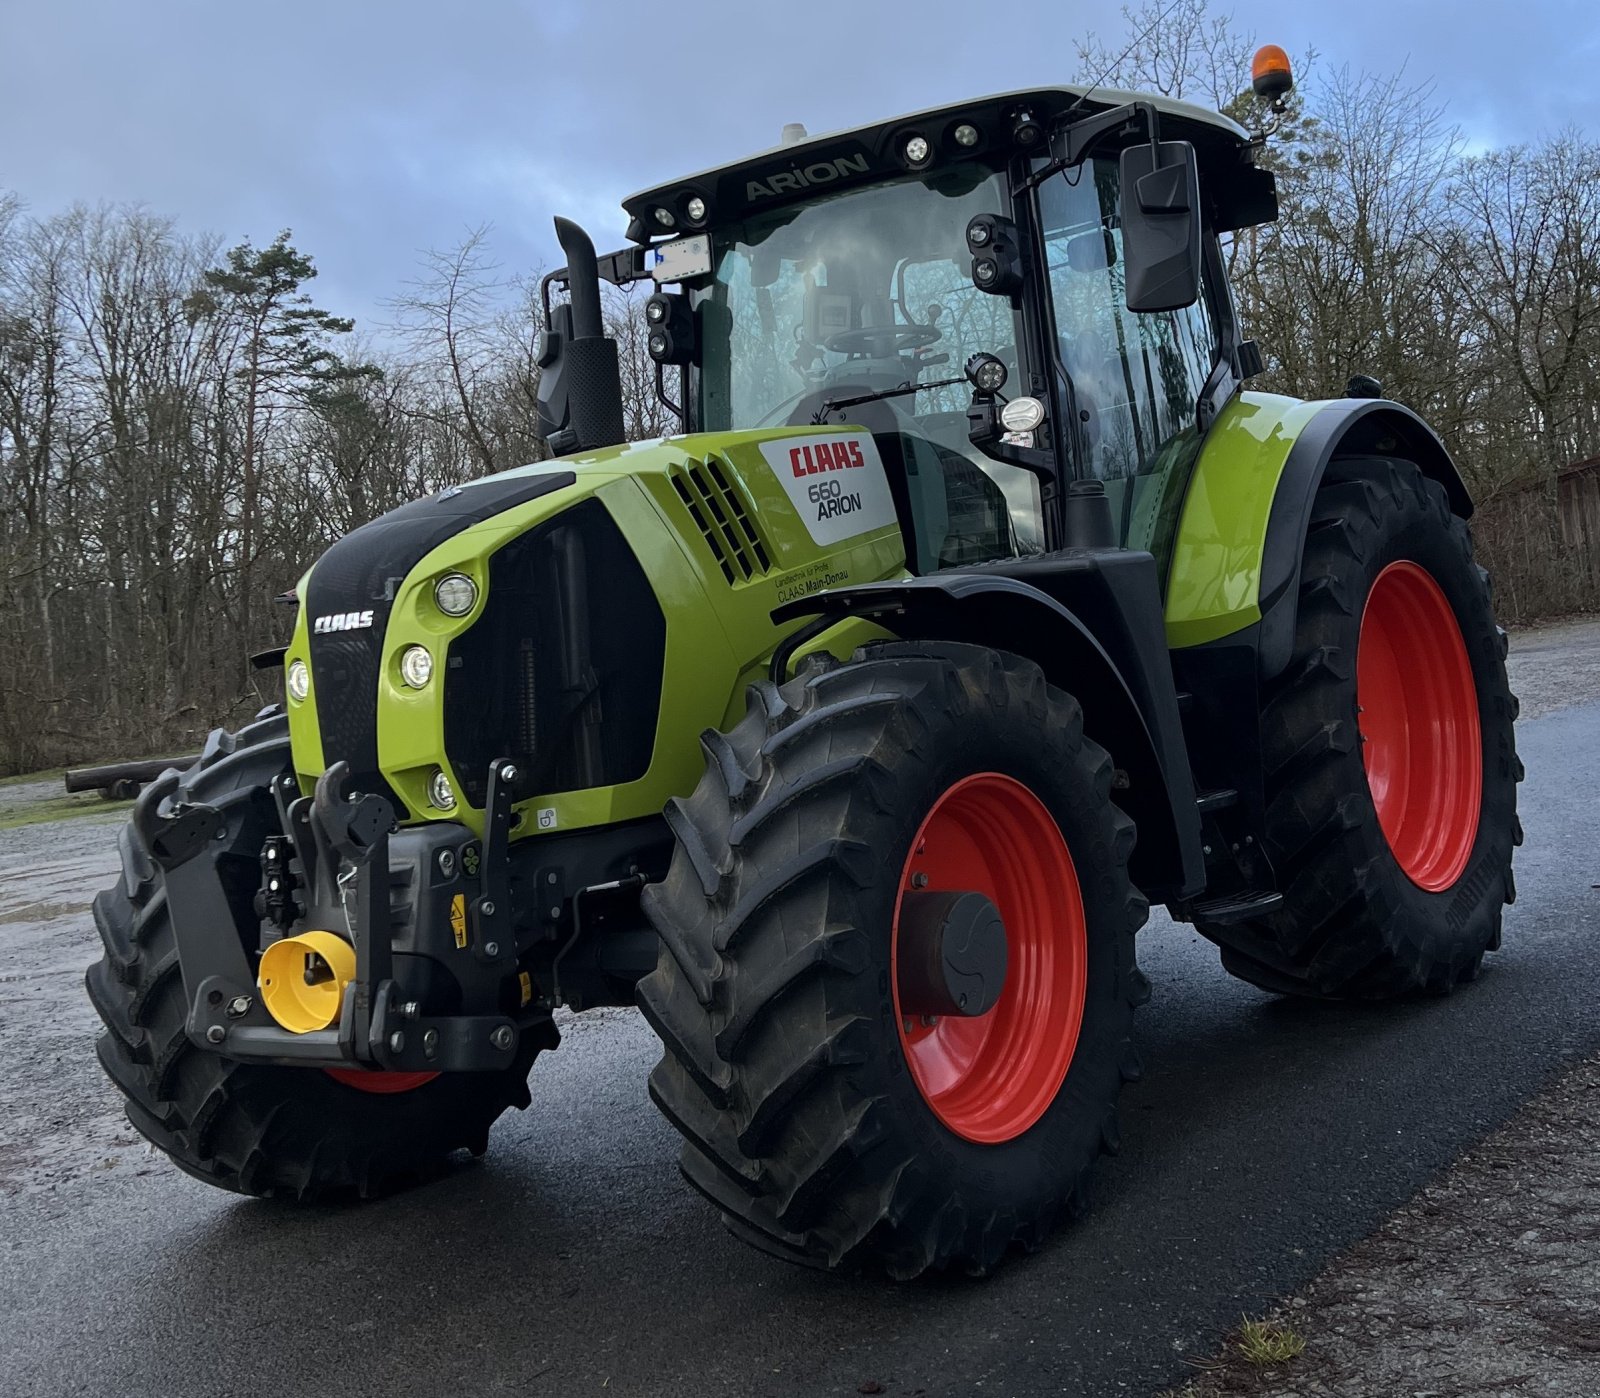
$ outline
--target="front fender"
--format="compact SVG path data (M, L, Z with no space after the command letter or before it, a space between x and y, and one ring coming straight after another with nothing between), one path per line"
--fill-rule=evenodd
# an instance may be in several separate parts
M1109 751L1127 783L1115 799L1137 823L1139 837L1130 865L1135 882L1155 901L1168 901L1197 891L1205 882L1198 813L1170 665L1161 640L1153 562L1148 555L1117 550L1115 564L1107 569L1083 568L1081 578L1053 578L1053 588L1078 589L1096 624L1094 630L1062 602L1031 583L993 570L1011 566L1025 572L1031 562L1020 560L824 592L781 606L772 615L778 624L805 616L868 618L903 639L964 642L1010 652L1038 662L1050 682L1072 694L1083 708L1085 733Z

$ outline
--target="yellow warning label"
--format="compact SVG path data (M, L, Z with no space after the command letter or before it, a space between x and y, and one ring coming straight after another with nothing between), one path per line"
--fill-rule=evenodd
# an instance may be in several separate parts
M467 929L464 894L456 893L451 900L450 920L456 947L463 950L467 944Z
M519 980L521 991L521 1005L526 1006L532 998L533 990L533 985L530 973L524 971L519 974Z

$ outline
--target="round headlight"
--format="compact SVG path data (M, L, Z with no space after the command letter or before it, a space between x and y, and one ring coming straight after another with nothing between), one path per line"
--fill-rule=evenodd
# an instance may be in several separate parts
M1044 405L1039 399L1029 396L1019 396L1009 401L1002 407L1000 415L1001 424L1007 431L1020 432L1031 432L1043 422L1045 415Z
M442 770L435 770L428 783L428 799L435 808L445 811L453 810L456 805L456 797L448 777Z
M983 247L989 243L991 235L991 229L988 224L980 221L974 220L969 227L967 234L967 241L971 247Z
M465 615L471 611L477 599L477 587L471 578L461 574L449 574L436 583L435 600L439 609L447 615L457 617Z
M664 302L656 298L652 298L646 302L645 309L646 319L653 323L660 323L665 319L667 307Z
M957 143L963 147L969 148L975 146L979 139L979 133L973 125L962 123L955 128L953 134Z
M676 220L674 214L668 209L664 207L656 207L653 212L656 222L664 228L671 228L675 226Z
M289 665L286 677L286 687L289 695L295 702L304 702L309 692L309 670L304 661L297 659Z
M910 165L920 165L926 163L931 154L931 148L926 138L920 135L914 135L907 140L904 149L905 158Z
M704 221L707 211L707 207L704 200L698 196L693 196L686 203L685 210L689 219L696 223Z
M414 689L421 689L427 686L431 678L433 662L430 652L422 645L412 645L407 647L402 654L399 667L402 678L406 685Z

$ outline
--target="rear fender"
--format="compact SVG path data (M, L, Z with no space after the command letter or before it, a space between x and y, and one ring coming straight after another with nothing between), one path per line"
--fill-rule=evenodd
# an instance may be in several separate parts
M1440 439L1413 410L1393 401L1343 399L1326 404L1299 435L1289 453L1273 497L1261 567L1260 594L1260 667L1263 680L1280 675L1290 662L1296 625L1301 565L1315 497L1329 463L1334 457L1359 456L1393 457L1413 462L1425 477L1437 481L1446 492L1452 512L1464 520L1471 517L1474 507L1461 475Z
M1173 549L1165 606L1167 644L1178 650L1239 636L1257 622L1262 679L1279 674L1288 662L1295 622L1300 564L1313 501L1329 461L1338 455L1389 455L1413 461L1426 476L1441 482L1457 515L1469 518L1473 506L1461 476L1440 440L1417 414L1400 403L1378 399L1298 400L1269 394L1243 393L1228 403L1209 432L1190 480Z

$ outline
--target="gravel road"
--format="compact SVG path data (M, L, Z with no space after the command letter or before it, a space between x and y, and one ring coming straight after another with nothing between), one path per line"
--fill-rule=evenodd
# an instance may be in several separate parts
M1122 1157L1100 1169L1091 1217L985 1283L831 1279L774 1262L735 1243L675 1174L676 1140L644 1095L654 1041L636 1014L616 1011L569 1021L564 1046L536 1067L533 1108L497 1126L490 1156L408 1196L346 1211L237 1200L184 1177L135 1138L93 1059L94 1019L79 985L95 944L86 905L114 870L115 814L0 831L0 1053L7 1065L0 1147L0 1389L10 1395L415 1394L921 1394L1148 1394L1183 1377L1185 1356L1211 1352L1228 1326L1302 1286L1568 1065L1600 1047L1600 964L1591 952L1598 884L1593 793L1600 781L1600 625L1531 632L1514 646L1515 684L1535 699L1519 738L1529 772L1521 806L1528 834L1504 948L1481 981L1446 1001L1373 1008L1280 1001L1225 977L1213 949L1186 928L1155 918L1140 950L1156 993L1140 1024L1147 1076L1124 1095Z

